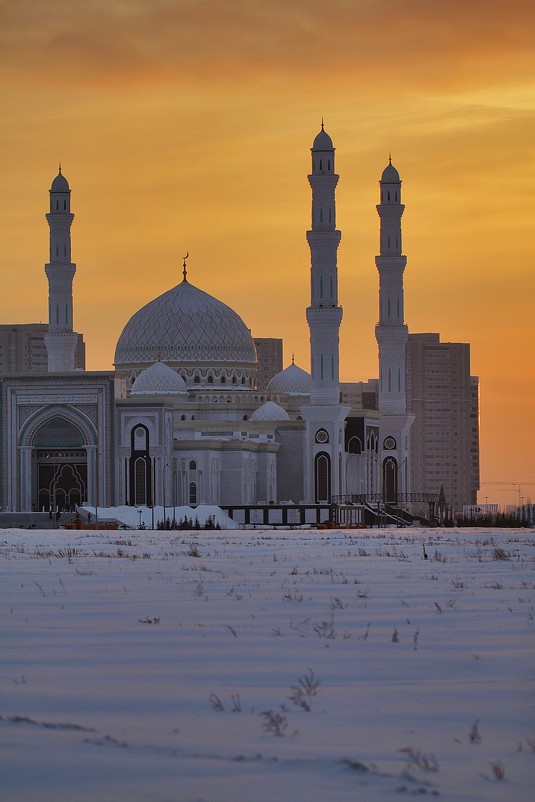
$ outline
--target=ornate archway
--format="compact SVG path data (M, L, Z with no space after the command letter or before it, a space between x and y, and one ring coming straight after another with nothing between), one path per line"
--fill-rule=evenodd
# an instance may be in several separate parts
M87 456L85 439L81 430L71 421L60 414L56 414L44 421L35 429L30 443L33 448L33 459L32 504L39 510L70 510L87 500Z

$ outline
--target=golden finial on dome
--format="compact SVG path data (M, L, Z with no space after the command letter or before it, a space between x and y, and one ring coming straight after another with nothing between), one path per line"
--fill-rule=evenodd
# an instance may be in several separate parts
M186 261L189 256L189 252L187 252L185 256L183 258L183 281L187 282L187 270Z

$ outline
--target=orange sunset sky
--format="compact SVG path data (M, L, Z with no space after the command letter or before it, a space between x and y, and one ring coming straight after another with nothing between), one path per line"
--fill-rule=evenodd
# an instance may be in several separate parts
M535 496L535 271L534 259L535 133L535 10L529 0L269 0L0 0L1 158L3 190L0 197L1 273L0 323L47 321L47 194L60 162L72 189L75 328L85 334L88 369L111 369L117 337L132 313L181 279L182 255L189 251L189 281L235 308L256 336L283 337L285 359L310 369L305 309L309 301L310 255L304 233L310 225L310 147L323 119L336 147L337 223L343 234L339 252L342 381L363 380L378 374L374 328L378 312L378 277L374 262L379 240L378 181L390 154L403 180L406 321L411 332L439 331L443 341L470 341L473 373L481 377L481 500L512 503ZM521 482L521 486L489 484L502 481Z

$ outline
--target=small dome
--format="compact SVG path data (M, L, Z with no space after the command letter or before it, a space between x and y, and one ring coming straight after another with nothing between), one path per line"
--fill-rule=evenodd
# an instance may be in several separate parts
M293 363L274 376L269 383L267 389L269 393L283 393L293 395L309 395L311 391L311 375L294 363Z
M398 172L396 168L390 162L384 170L381 179L381 183L400 183L400 177Z
M267 401L253 412L248 420L255 422L262 421L286 421L290 420L288 413L279 405L272 401Z
M312 150L315 151L333 151L334 149L333 143L331 138L325 131L322 123L322 128L315 138L313 143Z
M69 184L67 180L61 172L61 168L59 172L52 182L50 192L70 192Z
M148 368L142 371L133 383L131 390L131 395L140 395L144 394L149 395L174 394L187 392L187 387L185 382L181 376L163 362L156 362Z

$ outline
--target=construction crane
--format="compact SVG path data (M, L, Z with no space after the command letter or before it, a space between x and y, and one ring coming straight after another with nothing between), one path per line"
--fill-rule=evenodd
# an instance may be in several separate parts
M480 485L494 485L512 487L518 488L518 507L522 506L521 502L523 501L522 488L528 486L535 486L535 480L521 480L517 481L482 481Z

